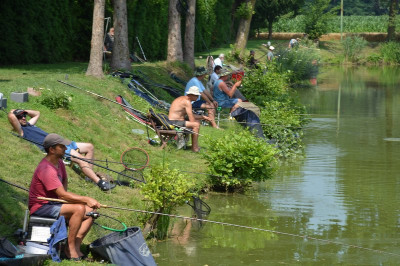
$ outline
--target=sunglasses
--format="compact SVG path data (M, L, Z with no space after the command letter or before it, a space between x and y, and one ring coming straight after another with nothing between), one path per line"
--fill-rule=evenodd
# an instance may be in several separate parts
M23 114L15 117L17 117L17 119L21 119L27 116L25 115L27 114Z

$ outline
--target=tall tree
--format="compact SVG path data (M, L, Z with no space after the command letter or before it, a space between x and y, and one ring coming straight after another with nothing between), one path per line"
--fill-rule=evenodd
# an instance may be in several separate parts
M94 0L93 16L91 45L89 65L87 70L86 75L90 76L99 77L99 78L103 77L102 63L103 57L103 49L104 27L104 18L105 0Z
M396 36L395 35L396 17L396 15L398 11L398 5L399 0L391 0L389 4L389 18L388 27L387 40L390 41L394 41Z
M240 19L236 37L235 48L236 50L240 52L240 57L244 57L244 50L245 50L250 29L251 20L253 15L256 0L244 0L238 8L235 13Z
M277 21L279 17L290 12L293 12L294 17L300 9L304 4L304 0L258 0L255 7L255 12L252 23L252 28L257 29L267 26L269 35L268 34L268 39L271 39L272 33L273 23Z
M115 35L113 49L112 54L111 67L113 70L122 69L127 71L131 71L131 64L129 54L128 35L127 12L126 0L113 0L114 4L114 19L113 23Z
M193 70L195 66L194 57L194 50L195 28L195 16L196 4L196 0L187 0L187 5L188 3L186 14L185 34L184 39L184 52L183 57L185 62L186 62Z
M176 61L183 62L182 42L181 33L181 18L180 14L177 9L178 1L180 0L169 0L168 24L168 39L167 58L167 62L172 62Z

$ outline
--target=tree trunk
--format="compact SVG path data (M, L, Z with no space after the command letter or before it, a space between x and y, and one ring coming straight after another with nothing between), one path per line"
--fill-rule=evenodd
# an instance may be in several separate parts
M195 29L195 18L196 0L187 0L188 7L188 11L186 14L185 37L184 35L184 62L185 62L193 69L195 68L194 55L194 51Z
M388 32L387 37L387 41L394 41L396 36L395 35L396 17L398 4L398 0L391 0L390 2L389 13Z
M182 44L181 31L181 18L180 14L177 9L177 4L179 0L169 0L168 34L168 39L167 58L167 62L172 62L176 61L183 62Z
M103 58L103 50L104 28L104 20L105 0L94 0L93 16L92 33L91 45L90 58L88 68L86 74L88 76L92 76L101 78L104 76L102 68Z
M129 55L128 34L127 13L126 0L114 0L114 20L113 24L114 28L114 43L113 47L111 65L111 69L115 70L120 69L128 71L132 70L131 69L131 64Z
M237 51L240 51L240 57L243 57L247 43L247 41L250 29L251 19L252 15L249 19L240 19L239 25L236 38L235 47ZM250 2L252 6L252 12L254 9L256 0L247 0L247 2Z
M268 21L268 40L271 40L272 39L272 35L273 23L272 21Z

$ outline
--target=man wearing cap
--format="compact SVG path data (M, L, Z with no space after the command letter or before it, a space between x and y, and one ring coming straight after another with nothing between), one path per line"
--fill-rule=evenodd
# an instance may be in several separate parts
M171 104L168 117L171 123L178 126L185 127L192 129L194 133L192 135L192 151L197 153L200 149L198 145L198 137L200 126L200 122L196 119L204 119L210 121L210 118L206 116L195 116L192 111L192 106L191 102L197 99L198 96L200 95L199 88L195 86L190 87L185 96L181 96L175 99ZM187 116L189 120L185 122L185 116Z
M8 115L8 118L15 131L22 137L36 144L41 148L44 140L48 133L35 125L40 117L40 111L32 110L12 109ZM90 143L84 143L71 141L71 144L67 145L66 156L67 159L77 163L82 170L83 173L100 187L104 192L114 188L115 185L100 179L92 169L93 165L87 162L93 160L94 156L94 146ZM31 117L27 122L27 116Z
M43 217L57 218L62 215L69 222L68 243L68 247L66 251L68 257L74 260L79 260L83 255L80 250L80 246L84 238L90 229L93 222L92 218L85 214L89 212L101 207L100 203L95 199L85 196L81 196L67 191L68 182L66 170L62 159L68 146L72 143L56 134L48 134L43 141L43 145L47 155L41 161L34 172L29 191L29 208L30 214ZM63 204L56 202L51 202L37 198L42 197L61 199L71 203L72 204Z
M195 70L195 75L187 84L185 88L185 96L190 88L194 86L198 87L200 94L192 103L192 109L206 109L208 112L209 121L214 128L219 128L215 122L215 110L218 105L216 101L215 102L213 98L209 91L207 91L201 81L203 80L207 73L207 70L203 67L197 67Z
M218 103L219 106L223 108L231 108L231 112L235 110L235 109L240 106L236 105L243 100L236 98L232 98L235 93L237 89L241 84L241 80L236 82L232 87L230 90L226 84L226 82L230 77L231 73L228 69L223 69L217 82L215 82L213 91L214 93L214 98Z
M272 61L274 58L273 50L275 49L274 46L269 46L269 50L267 54L267 59L268 61Z

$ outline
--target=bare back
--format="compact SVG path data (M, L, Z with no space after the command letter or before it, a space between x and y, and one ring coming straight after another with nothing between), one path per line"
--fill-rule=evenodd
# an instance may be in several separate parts
M190 114L191 114L191 108L192 110L191 102L188 96L180 96L173 101L170 108L168 118L171 120L185 120L185 115Z

